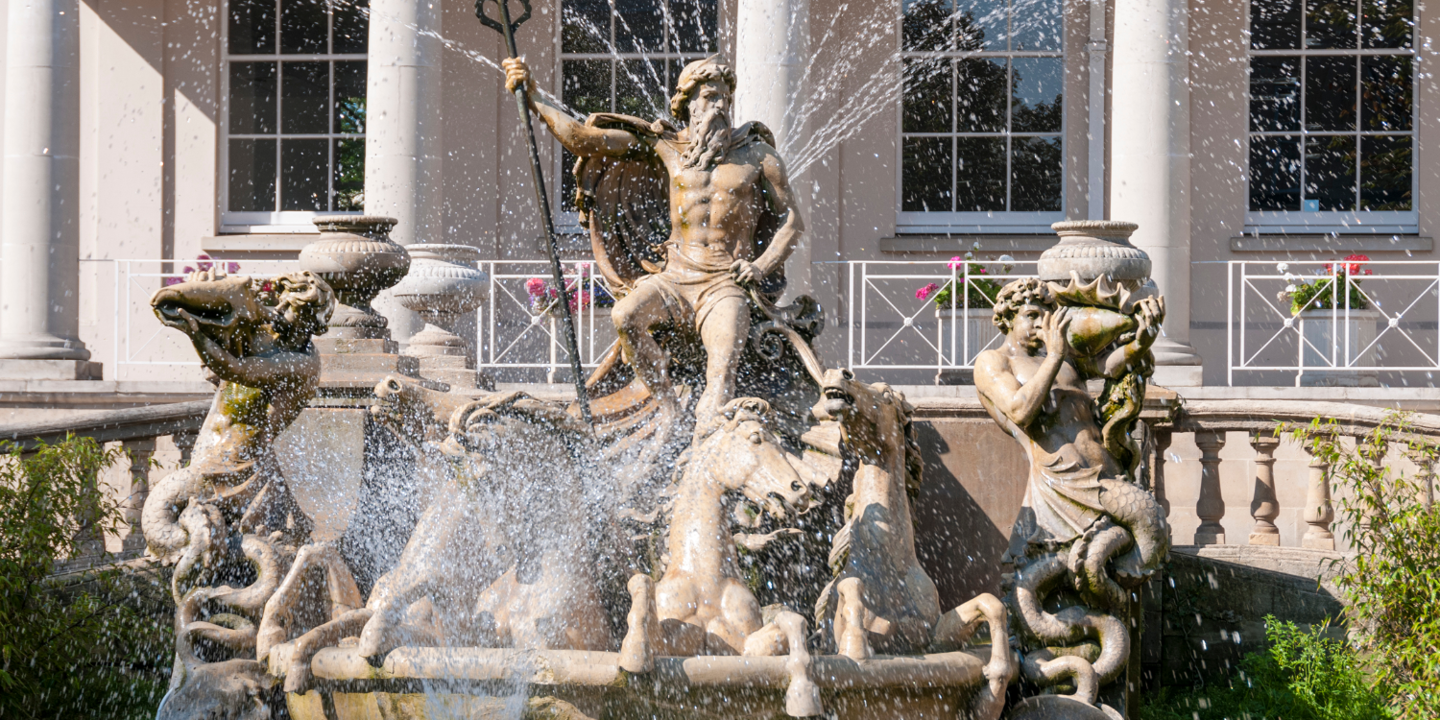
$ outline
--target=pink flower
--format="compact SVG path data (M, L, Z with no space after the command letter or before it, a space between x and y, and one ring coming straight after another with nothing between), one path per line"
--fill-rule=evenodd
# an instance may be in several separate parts
M240 269L240 264L237 262L230 262L226 264L227 273L232 274L237 273Z
M940 289L939 285L935 283L931 283L918 289L915 294L916 299L925 300L932 294Z
M965 258L958 256L950 258L947 264L949 269L954 270L958 269L966 263Z
M527 294L531 296L541 296L545 295L546 287L545 281L540 278L531 278L526 281L525 286Z

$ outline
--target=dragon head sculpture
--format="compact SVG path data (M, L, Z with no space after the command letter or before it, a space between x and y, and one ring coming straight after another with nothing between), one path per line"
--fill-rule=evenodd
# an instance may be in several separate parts
M268 330L279 344L293 350L303 350L312 335L323 334L335 306L334 292L325 281L307 270L267 279L226 275L223 271L211 269L192 273L182 282L164 287L152 296L151 305L162 324L189 332L189 318L195 320L199 330L237 357L251 354L250 347L258 333Z

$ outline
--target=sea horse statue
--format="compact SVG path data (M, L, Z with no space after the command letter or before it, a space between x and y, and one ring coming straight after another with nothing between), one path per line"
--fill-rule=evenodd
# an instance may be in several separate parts
M315 392L321 367L311 337L324 332L335 305L333 290L319 277L304 271L264 280L204 269L158 291L150 301L161 322L188 335L204 365L220 380L214 402L202 426L191 464L162 479L150 494L142 511L142 529L150 552L163 562L176 565L171 586L176 604L176 660L170 688L157 714L160 719L205 717L269 718L274 682L255 655L257 629L266 602L280 584L297 546L307 539L312 523L294 501L273 451L274 439L298 417Z
M1164 317L1163 301L1149 284L1131 290L1123 285L1111 286L1103 275L1085 284L1073 276L1067 285L1030 278L1013 281L1000 290L994 303L994 321L1005 336L1003 344L976 357L975 382L982 403L994 420L1021 444L1031 462L1027 490L1005 559L1016 568L1007 598L1023 650L1022 677L1033 686L1073 685L1075 699L1094 706L1100 691L1124 671L1129 651L1129 593L1153 573L1168 552L1170 540L1163 510L1143 484L1146 431L1138 419L1153 361L1150 349ZM1097 401L1087 392L1087 379L1104 378L1105 390Z

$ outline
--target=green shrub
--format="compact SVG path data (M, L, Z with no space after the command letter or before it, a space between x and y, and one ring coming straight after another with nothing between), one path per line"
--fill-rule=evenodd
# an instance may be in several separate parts
M9 444L0 444L0 718L152 718L165 685L173 638L166 616L167 583L155 574L120 566L56 576L59 561L78 555L85 545L79 537L82 519L88 519L97 531L112 531L124 521L118 504L96 487L95 476L121 456L116 450L106 450L87 437L44 447L26 458Z
M1338 498L1338 514L1354 558L1337 564L1336 581L1347 604L1347 617L1362 650L1373 655L1376 667L1375 684L1389 695L1398 719L1440 717L1440 510L1425 503L1429 491L1418 480L1394 472L1384 464L1384 449L1401 443L1411 455L1431 464L1437 460L1437 448L1408 434L1405 415L1396 413L1350 448L1333 439L1339 435L1332 420L1292 431L1296 439L1312 441L1316 456L1329 463Z
M1345 642L1326 638L1324 625L1305 631L1290 623L1266 617L1266 636L1269 647L1265 653L1251 653L1243 657L1239 671L1225 683L1188 691L1167 687L1147 702L1140 712L1141 720L1259 720L1270 717L1279 720L1383 720L1392 716L1384 700L1371 686L1358 656Z

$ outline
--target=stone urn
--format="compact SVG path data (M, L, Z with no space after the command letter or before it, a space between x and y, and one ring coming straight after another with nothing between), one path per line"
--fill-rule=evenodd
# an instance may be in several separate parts
M456 318L460 314L472 312L484 302L488 285L488 277L474 266L481 258L481 251L471 246L443 244L418 244L407 247L412 261L409 272L401 282L394 287L392 294L402 306L418 313L426 324L424 329L410 339L405 353L419 357L465 357L473 354L469 343L453 331Z
M1138 227L1135 223L1120 221L1083 220L1056 222L1050 227L1062 238L1059 243L1043 252L1038 262L1038 273L1041 280L1067 283L1074 272L1083 284L1103 275L1108 275L1110 282L1122 284L1132 289L1138 288L1149 278L1152 265L1147 254L1130 243L1129 238Z
M380 292L401 280L409 269L411 261L406 249L390 240L387 234L399 221L389 217L358 215L318 216L312 220L321 233L319 239L306 246L299 255L301 268L316 273L326 280L336 292L338 303L329 325L328 337L342 340L389 339L388 321L371 307L371 302Z

